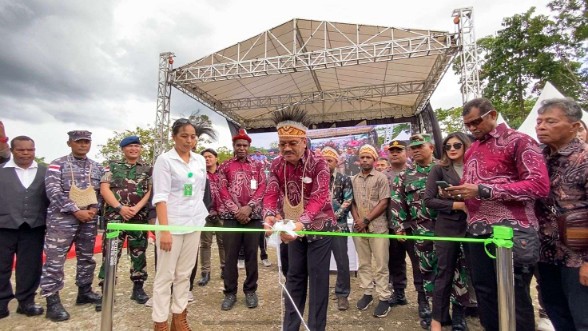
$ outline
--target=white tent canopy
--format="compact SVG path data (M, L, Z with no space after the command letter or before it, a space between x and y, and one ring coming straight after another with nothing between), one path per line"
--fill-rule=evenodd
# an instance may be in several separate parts
M555 98L564 98L565 96L561 93L549 82L547 82L542 92L534 106L530 112L527 117L518 129L518 131L522 132L532 137L533 139L538 140L535 129L537 119L538 115L538 110L544 100ZM585 123L588 119L588 115L584 111L582 115L582 119Z

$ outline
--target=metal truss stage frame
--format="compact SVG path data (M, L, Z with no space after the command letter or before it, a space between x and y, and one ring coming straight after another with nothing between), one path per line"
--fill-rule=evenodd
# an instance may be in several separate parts
M271 112L293 105L303 108L311 115L315 127L328 127L364 123L410 121L420 129L430 131L433 118L423 118L420 114L427 111L430 97L456 56L460 56L462 68L462 93L470 99L479 89L471 7L454 10L452 17L468 16L457 20L455 32L449 32L294 19L241 42L179 67L173 69L173 52L161 53L156 127L169 127L170 95L172 86L224 116L233 127L242 127L254 132L275 130L271 121Z

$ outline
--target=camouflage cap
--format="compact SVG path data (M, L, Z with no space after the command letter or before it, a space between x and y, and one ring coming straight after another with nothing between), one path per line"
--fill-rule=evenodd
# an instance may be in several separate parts
M74 131L70 131L67 133L69 136L69 140L75 141L82 140L92 140L91 137L92 133L90 131L84 130L72 130Z
M388 149L402 149L402 150L406 149L407 144L405 141L397 140L392 140L389 144Z
M420 134L413 134L410 138L409 140L410 142L408 146L410 147L424 145L422 144L428 143L432 143L431 135L427 134L422 134L418 133Z

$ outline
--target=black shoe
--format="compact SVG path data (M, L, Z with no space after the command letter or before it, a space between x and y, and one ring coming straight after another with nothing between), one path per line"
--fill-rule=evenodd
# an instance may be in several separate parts
M431 310L428 301L420 301L418 304L418 313L420 318L430 317L431 315Z
M469 307L465 307L465 316L468 317L475 317L475 318L479 317L478 311L478 307L476 306L473 306Z
M201 286L206 286L210 280L210 272L203 272L201 273L202 277L198 282L198 285Z
M149 297L145 292L143 288L143 282L134 282L132 296L131 295L131 300L133 300L140 304L142 304L146 303L149 299Z
M394 291L389 301L390 306L401 305L407 305L408 303L407 299L406 298L404 290L394 290Z
M452 331L468 331L468 328L467 323L465 317L465 309L462 305L452 305Z
M65 310L60 300L59 293L56 293L46 297L47 303L46 317L52 321L56 322L68 320L70 317L69 313Z
M430 307L428 301L420 301L418 304L418 310L420 321L420 326L424 329L428 330L430 326L432 318L431 313Z
M0 319L4 318L9 316L9 311L7 306L3 307L1 307L0 310Z
M391 309L388 301L382 301L380 300L374 311L374 316L380 318L386 317Z
M245 297L246 305L249 308L256 308L258 305L258 298L255 292L250 292L252 293L246 293Z
M21 314L31 317L32 316L36 316L41 315L44 313L44 309L39 305L34 303L23 304L19 304L16 313Z
M234 294L226 294L225 297L222 302L221 307L222 310L227 311L232 309L236 301L236 295Z
M366 310L373 301L373 299L372 295L366 295L364 294L361 299L357 302L356 307L360 310Z
M76 299L76 305L89 304L95 304L101 301L102 300L102 296L98 293L92 292L91 285L84 285L86 286L79 287L78 295Z

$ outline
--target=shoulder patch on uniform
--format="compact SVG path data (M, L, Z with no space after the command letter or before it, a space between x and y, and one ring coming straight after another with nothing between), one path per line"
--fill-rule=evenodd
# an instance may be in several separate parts
M50 164L47 169L49 170L47 171L60 171L61 166L57 164Z

